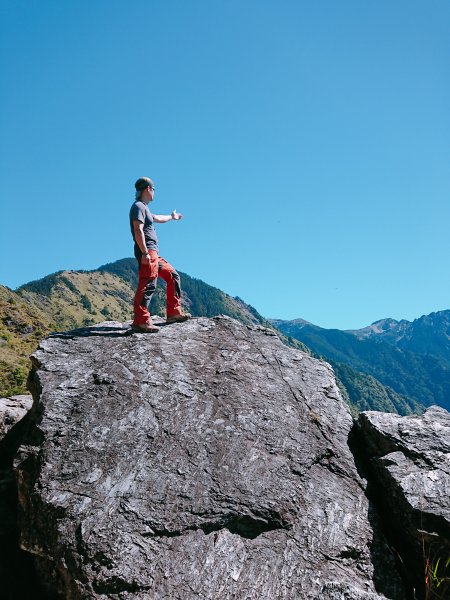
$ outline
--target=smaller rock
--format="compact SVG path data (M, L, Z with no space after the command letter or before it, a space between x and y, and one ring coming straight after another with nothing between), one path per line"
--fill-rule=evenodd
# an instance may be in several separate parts
M17 395L5 398L0 398L0 576L1 586L0 597L11 600L23 598L33 598L33 600L42 600L47 597L39 591L32 563L31 557L19 549L17 541L19 533L17 527L17 494L15 474L12 467L13 457L16 453L24 428L27 424L25 418L32 407L33 401L31 395Z
M391 531L392 541L400 553L409 573L420 573L420 579L415 582L419 587L424 585L424 564L436 564L438 558L447 559L450 555L450 413L440 407L432 406L421 416L403 416L372 411L360 413L358 426L373 473L379 510Z
M4 438L9 431L19 422L20 422L32 407L33 400L31 395L17 395L5 398L0 398L0 442Z

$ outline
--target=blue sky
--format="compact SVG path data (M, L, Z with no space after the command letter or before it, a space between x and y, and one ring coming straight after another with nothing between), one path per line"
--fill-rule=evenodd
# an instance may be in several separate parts
M271 0L61 1L2 0L0 7L0 191L2 217L0 283L12 287L61 269L90 269L133 254L127 217L135 180L144 174L153 178L157 188L153 212L165 214L176 208L185 218L159 226L160 252L177 268L244 299L266 316L289 319L301 317L324 327L357 328L384 317L413 319L429 312L450 308L449 245L450 203L450 3L446 0L352 0L334 1Z

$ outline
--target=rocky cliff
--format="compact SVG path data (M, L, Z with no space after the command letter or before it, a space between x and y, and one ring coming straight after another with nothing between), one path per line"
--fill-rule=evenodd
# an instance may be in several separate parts
M272 331L257 325L243 325L225 316L211 319L203 318L163 327L157 335L131 334L128 326L111 322L48 337L34 355L30 385L34 398L30 427L16 459L22 548L32 555L47 597L74 599L259 599L404 599L410 591L400 577L389 545L395 548L396 536L387 544L382 530L386 512L380 499L370 495L365 476L374 477L372 461L380 461L395 448L391 431L385 432L389 443L373 442L364 457L357 457L365 431L364 421L356 432L348 409L341 399L331 367L300 351L284 346ZM428 533L446 538L446 528ZM443 465L447 451L439 441ZM383 426L378 426L378 440L382 438ZM439 415L429 413L429 423Z

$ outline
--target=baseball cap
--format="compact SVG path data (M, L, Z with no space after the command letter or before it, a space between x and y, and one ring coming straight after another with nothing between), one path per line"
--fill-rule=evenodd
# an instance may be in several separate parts
M138 191L144 190L146 187L150 186L150 187L154 188L154 184L153 182L150 178L146 177L140 177L135 183L135 189Z

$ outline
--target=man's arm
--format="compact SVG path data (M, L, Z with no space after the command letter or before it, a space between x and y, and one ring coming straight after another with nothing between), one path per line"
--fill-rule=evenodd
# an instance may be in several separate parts
M171 220L179 220L182 218L182 214L177 213L174 209L170 215L153 215L154 222L159 223L165 223Z
M138 220L133 220L133 224L134 234L135 240L141 251L143 255L141 259L141 263L146 264L150 264L150 257L148 253L148 250L146 246L144 234L143 230L144 228L144 223Z

